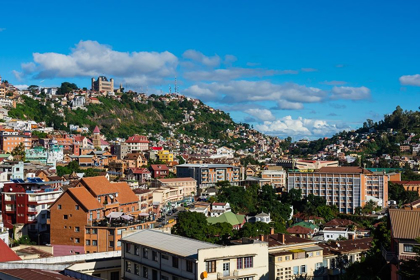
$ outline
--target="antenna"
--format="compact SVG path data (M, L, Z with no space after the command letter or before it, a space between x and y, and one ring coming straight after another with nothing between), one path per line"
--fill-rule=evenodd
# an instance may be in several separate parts
M177 78L175 75L175 93L179 92L178 91L177 84Z
M169 94L171 94L171 86L169 84Z

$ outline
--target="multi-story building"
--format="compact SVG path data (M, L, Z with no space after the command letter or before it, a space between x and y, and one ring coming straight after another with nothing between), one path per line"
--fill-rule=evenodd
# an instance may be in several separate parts
M255 280L259 279L264 280L268 279L268 257L267 242L252 241L248 244L225 246L218 245L153 230L143 230L123 238L122 257L122 279L162 279L166 280L173 279L205 279L209 280L224 279L240 279Z
M129 148L129 144L127 143L118 143L113 146L113 154L117 156L117 159L122 159L130 152Z
M194 196L196 193L196 181L192 178L173 178L169 179L158 179L154 185L157 183L158 188L153 190L153 202L157 204L158 203L162 206L166 206L170 204L174 207L181 203L190 203L194 200Z
M174 154L167 150L160 150L157 155L160 161L165 163L172 162L174 159Z
M139 215L139 207L138 198L126 183L110 183L104 176L97 177L83 178L75 187L69 188L60 197L50 208L51 240L51 244L54 248L54 255L62 255L81 254L91 252L103 252L116 250L120 250L120 239L123 231L153 227L153 221L147 221L145 217Z
M92 91L109 93L108 92L114 93L114 81L112 77L108 82L108 79L104 76L99 76L97 80L96 81L93 77L91 80L91 87Z
M141 213L145 213L149 214L153 212L153 190L149 189L134 189L133 192L138 196L139 204L139 209Z
M25 150L30 149L32 145L32 141L30 136L18 134L20 133L16 131L12 131L6 130L4 131L0 131L0 144L1 148L4 152L8 153L12 152L15 147L16 147L21 143L23 143Z
M141 184L151 180L151 172L146 168L129 168L128 170L127 179L136 181Z
M288 175L288 192L292 189L301 189L303 198L311 194L325 198L328 205L336 205L341 213L354 213L356 207L363 207L368 201L372 200L382 207L387 206L388 196L388 177L383 174L377 174L363 168L357 167L325 167L313 172L290 172Z
M305 170L314 170L319 169L325 167L338 167L338 161L326 161L314 160L292 159L287 159L285 160L279 160L277 163L278 166L287 167L287 168Z
M153 165L153 164L149 167L150 173L151 171L152 178L164 178L169 175L169 168L165 165L161 164L157 164Z
M38 238L37 235L41 235L39 242L45 243L49 243L49 237L48 232L49 228L47 220L49 216L48 208L61 195L62 191L60 186L62 182L53 181L45 182L38 178L28 178L27 182L21 179L12 179L12 183L8 183L4 184L3 190L1 195L2 199L2 216L5 226L10 229L14 227L20 227L19 231L23 234Z
M127 163L127 167L130 168L140 168L147 165L148 163L147 159L145 158L143 154L137 152L135 153L128 153L124 158L124 159Z
M194 178L197 182L199 188L204 189L214 185L218 182L223 181L227 181L234 185L238 185L240 178L240 169L241 168L225 164L184 164L176 166L177 173L177 177L181 178L186 177L190 177Z
M141 135L135 134L127 139L124 143L128 144L128 149L130 153L132 152L139 151L137 152L145 151L149 149L149 142L147 137Z
M420 212L416 209L411 210L399 209L389 209L389 220L388 224L391 232L391 241L390 248L382 248L383 256L387 262L391 262L391 279L394 280L401 279L399 275L398 276L399 265L401 261L414 258L416 254L414 250L414 246L418 245L416 240L420 235Z
M261 178L270 180L270 182L274 189L275 188L282 188L286 186L286 177L287 175L285 170L263 170L261 173Z

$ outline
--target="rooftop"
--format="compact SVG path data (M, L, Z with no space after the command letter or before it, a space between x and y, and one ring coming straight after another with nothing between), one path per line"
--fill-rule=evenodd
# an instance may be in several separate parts
M27 280L25 279L32 280L46 280L50 279L59 280L74 280L74 278L60 274L59 272L50 270L32 269L1 269L0 272L0 278L3 279L18 279ZM8 278L2 278L6 276Z
M221 245L218 245L175 235L169 234L154 230L141 230L141 231L125 237L121 240L139 244L184 257L190 257L197 258L197 254L199 249L204 249L222 247Z
M394 238L409 239L415 239L420 237L420 211L412 210L393 209L389 209L389 215L391 226L391 233Z

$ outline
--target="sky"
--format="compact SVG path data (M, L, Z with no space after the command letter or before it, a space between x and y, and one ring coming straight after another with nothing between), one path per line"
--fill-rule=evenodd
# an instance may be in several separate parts
M115 80L116 85L122 83L125 89L157 94L175 91L175 79L180 94L200 99L207 104L229 113L235 121L248 123L261 132L282 138L290 136L295 140L329 137L338 132L358 128L368 119L379 121L399 105L406 110L418 110L420 101L420 70L419 1L202 1L94 1L4 0L1 5L0 30L0 74L2 78L21 88L34 84L43 87L56 86L65 81L76 83L80 87L90 87L90 78L104 75Z

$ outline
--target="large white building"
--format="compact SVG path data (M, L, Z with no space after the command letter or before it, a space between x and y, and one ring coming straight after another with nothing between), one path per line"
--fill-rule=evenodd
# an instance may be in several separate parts
M268 246L266 242L255 241L248 244L225 246L218 245L169 234L154 230L143 230L128 236L122 238L122 279L160 279L164 280L183 279L203 279L212 280L221 279L268 280Z

